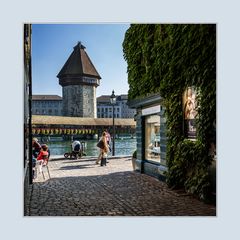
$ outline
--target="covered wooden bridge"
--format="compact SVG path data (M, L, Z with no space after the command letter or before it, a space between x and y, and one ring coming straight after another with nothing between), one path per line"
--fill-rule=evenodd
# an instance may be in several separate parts
M52 135L57 136L68 135L72 136L76 135L81 136L100 134L106 129L111 133L113 132L113 118L92 118L72 117L56 116L36 115L32 115L32 135ZM136 125L134 119L125 119L115 118L114 122L115 128L115 133L119 135L134 134Z

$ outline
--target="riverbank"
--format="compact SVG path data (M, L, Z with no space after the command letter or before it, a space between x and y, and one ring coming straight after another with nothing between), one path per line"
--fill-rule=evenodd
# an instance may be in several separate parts
M127 139L121 140L117 139L115 142L115 155L117 156L128 155L132 155L133 153L136 149L136 139ZM51 155L61 155L63 156L65 152L67 152L71 151L71 146L72 142L70 141L60 141L58 142L50 142L46 143L51 151ZM99 154L99 148L96 146L98 141L96 140L87 140L85 141L84 142L84 152L85 152L87 156L98 156ZM45 142L41 142L42 145ZM111 143L111 147L112 149L112 145ZM111 153L108 154L111 155Z
M51 155L50 160L48 161L53 161L62 160L66 159L67 160L63 155ZM108 160L112 159L125 158L132 158L132 155L120 155L116 156L110 156L109 155ZM97 156L85 156L81 158L83 160L90 159L92 160L97 159Z

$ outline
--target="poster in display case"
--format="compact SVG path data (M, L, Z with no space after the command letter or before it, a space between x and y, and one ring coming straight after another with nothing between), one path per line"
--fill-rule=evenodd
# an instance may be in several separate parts
M197 97L197 92L196 88L192 86L193 87L189 87L184 91L183 98L183 103L184 123L184 131L187 138L190 139L195 140L196 138L197 127L196 126L196 120L198 112L197 111L197 102L196 95Z

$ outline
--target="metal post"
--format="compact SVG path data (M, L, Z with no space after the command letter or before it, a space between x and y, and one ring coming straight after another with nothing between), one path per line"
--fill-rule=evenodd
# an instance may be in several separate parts
M114 119L115 119L114 115L114 111L115 109L113 104L113 141L112 152L112 156L115 156L115 126Z
M112 156L115 156L115 129L114 118L115 120L114 112L115 108L114 110L114 106L116 103L116 97L114 93L114 89L112 92L112 95L110 97L110 103L111 103L113 107L113 112L112 110L113 116L113 143L112 152Z

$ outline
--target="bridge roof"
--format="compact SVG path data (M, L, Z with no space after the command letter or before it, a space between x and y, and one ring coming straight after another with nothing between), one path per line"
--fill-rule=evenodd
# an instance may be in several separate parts
M33 115L32 118L32 124L39 125L75 125L94 126L112 126L112 118L91 118L71 117L55 116L37 115ZM136 122L132 119L122 118L115 118L115 126L131 126L135 127L136 126Z

